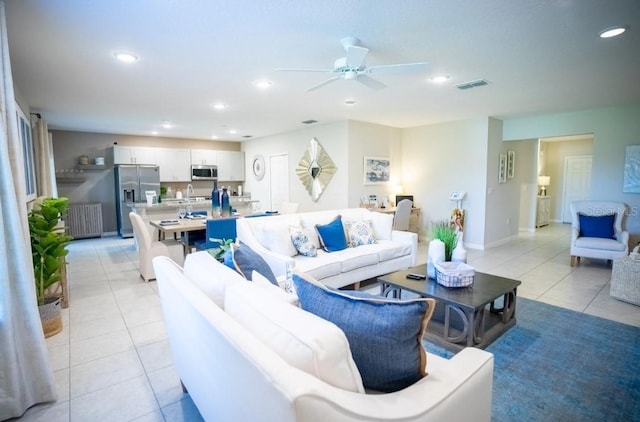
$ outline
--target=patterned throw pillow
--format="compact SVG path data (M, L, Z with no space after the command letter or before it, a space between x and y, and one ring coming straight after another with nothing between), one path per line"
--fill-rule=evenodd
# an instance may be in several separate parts
M300 254L304 256L313 257L317 257L317 252L316 248L312 242L311 242L307 233L305 230L298 226L290 226L290 233L292 242L295 247Z
M365 220L363 221L346 221L344 222L347 232L347 240L350 246L355 247L363 245L378 243L373 234L372 221L370 220Z
M307 275L295 272L293 278L301 308L333 323L343 330L348 340L354 360L360 372L365 388L383 392L397 391L412 385L426 375L426 353L421 343L426 328L435 307L435 300L431 298L423 298L403 300L397 299L389 299L369 294L365 292L336 290L329 288Z

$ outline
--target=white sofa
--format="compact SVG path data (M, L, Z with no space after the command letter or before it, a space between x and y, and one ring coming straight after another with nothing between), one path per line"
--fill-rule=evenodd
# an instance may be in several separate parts
M295 262L296 270L306 273L326 285L338 288L391 272L416 266L417 244L418 238L415 233L393 230L393 215L374 212L364 208L348 209L290 214L238 219L237 226L237 238L261 255L269 265L276 277L284 276L288 262ZM321 249L315 226L330 223L338 215L342 216L343 222L368 220L372 222L373 233L378 243L358 246L335 252L328 253ZM291 240L289 230L291 226L298 226L305 230L318 251L318 257L309 257L298 254Z
M278 316L285 317L295 311L299 317L287 319L292 323L299 320L305 334L312 337L323 330L314 328L331 326L342 332L338 327L305 311L278 296L292 297L281 289L268 283L248 282L232 270L214 260L204 251L187 257L184 269L165 257L153 259L174 364L183 384L204 419L208 421L319 421L489 421L491 417L493 355L480 349L466 348L449 360L427 353L427 376L409 387L393 393L367 394L333 386L333 381L320 379L333 365L342 369L345 365L332 363L316 376L299 368L298 355L306 353L306 344L317 345L321 340L311 338L303 347L295 347L289 342L284 345L286 352L294 351L296 358L286 358L287 353L274 351L265 341L286 337L288 324L271 326L253 331L246 326L255 321L263 325L266 319ZM325 358L331 351L323 350L318 355ZM340 369L336 375L341 376L350 371ZM259 310L251 309L250 303L259 305ZM235 306L236 318L230 313ZM349 366L350 353L345 362Z

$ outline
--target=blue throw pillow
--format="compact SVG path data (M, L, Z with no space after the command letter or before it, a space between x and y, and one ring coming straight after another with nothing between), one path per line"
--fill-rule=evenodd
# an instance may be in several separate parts
M428 298L406 300L388 299L363 292L352 292L329 289L312 278L295 273L293 279L300 304L303 309L335 324L344 331L349 343L353 358L361 374L364 387L383 392L391 392L400 390L413 384L426 375L426 353L421 343L424 333L435 306L435 300Z
M263 258L244 243L240 242L239 245L232 245L227 251L224 256L224 264L236 271L246 279L252 282L252 274L254 270L259 273L269 280L274 285L279 286L276 278L271 269Z
M615 214L600 216L590 216L579 213L578 215L579 219L580 237L592 237L610 239L615 239L614 225L616 216Z
M325 225L316 225L315 227L318 234L321 245L325 251L330 252L339 251L347 248L347 242L340 214L333 221Z

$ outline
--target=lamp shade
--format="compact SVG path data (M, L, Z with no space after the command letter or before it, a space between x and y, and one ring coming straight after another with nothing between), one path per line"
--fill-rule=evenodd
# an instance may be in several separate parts
M550 176L538 176L538 185L543 186L549 186L550 184Z

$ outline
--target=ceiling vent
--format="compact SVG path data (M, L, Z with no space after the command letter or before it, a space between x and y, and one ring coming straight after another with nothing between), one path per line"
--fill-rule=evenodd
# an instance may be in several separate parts
M309 125L307 124L313 124L318 122L315 120L304 120L306 121L302 121L301 123Z
M251 138L254 136L252 135L243 135L242 137L246 139Z
M483 86L488 84L487 80L482 79L478 79L476 80L470 81L455 85L457 88L462 90Z

